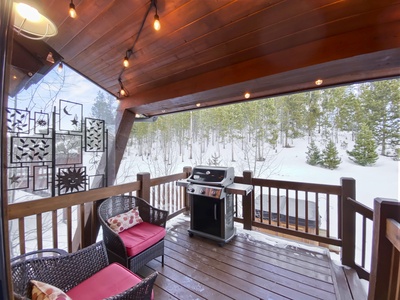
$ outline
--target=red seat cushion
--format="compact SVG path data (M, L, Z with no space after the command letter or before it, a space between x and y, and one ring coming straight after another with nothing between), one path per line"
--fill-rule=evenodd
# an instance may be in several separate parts
M165 237L166 231L164 227L158 226L147 222L143 222L124 231L119 233L119 235L123 242L126 248L129 257L134 256L138 254L144 250L150 247Z
M142 279L128 269L117 263L113 263L95 274L67 292L67 295L73 299L97 300L107 298L118 294L130 288L139 283Z

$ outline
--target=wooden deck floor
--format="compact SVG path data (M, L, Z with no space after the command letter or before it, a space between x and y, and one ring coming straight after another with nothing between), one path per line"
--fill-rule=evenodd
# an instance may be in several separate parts
M154 270L159 272L154 289L155 299L238 299L242 300L263 299L322 299L326 300L335 299L352 299L350 292L339 291L339 287L347 279L337 276L339 269L331 261L328 254L321 251L314 252L293 246L275 246L265 242L256 240L250 235L239 232L235 238L221 248L216 242L197 236L190 238L187 231L189 227L188 219L181 218L179 222L175 222L169 227L165 243L165 267L161 267L160 260L153 260L139 272L143 276Z

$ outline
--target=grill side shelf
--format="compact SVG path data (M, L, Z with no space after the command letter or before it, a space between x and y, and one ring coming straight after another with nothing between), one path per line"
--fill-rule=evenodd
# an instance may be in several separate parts
M187 179L183 179L176 181L176 185L179 186L181 186L187 188L190 183Z
M249 194L253 190L253 186L251 185L237 183L233 183L229 185L228 185L225 190L227 194L236 194L245 196Z

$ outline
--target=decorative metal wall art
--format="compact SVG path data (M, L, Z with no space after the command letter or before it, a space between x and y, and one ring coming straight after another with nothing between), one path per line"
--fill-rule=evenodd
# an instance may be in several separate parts
M9 151L7 173L8 190L23 190L35 194L53 196L78 192L106 186L107 164L102 171L98 169L101 156L108 155L108 134L104 120L92 118L83 118L83 108L82 104L60 99L57 107L51 114L14 108L7 108L7 129L9 137Z

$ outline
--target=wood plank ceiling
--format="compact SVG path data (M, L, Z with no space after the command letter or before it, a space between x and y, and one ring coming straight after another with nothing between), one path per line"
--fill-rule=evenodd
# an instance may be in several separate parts
M155 10L152 6L139 37L139 29L146 13L151 5L150 0L74 0L78 16L75 20L68 17L68 0L41 1L47 5L45 13L58 26L59 34L45 42L60 54L66 63L112 94L117 95L119 88L118 77L129 92L129 97L121 98L120 108L151 116L197 108L196 104L206 107L242 101L244 92L249 91L252 99L316 88L315 79L323 79L322 88L351 82L396 76L400 75L400 0L175 0L158 0L157 5L161 23L161 31L156 31L151 27ZM134 45L129 67L124 70L122 63L126 51Z

